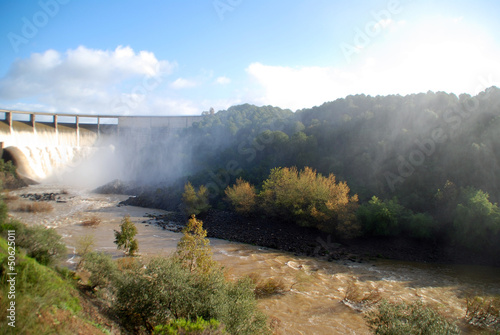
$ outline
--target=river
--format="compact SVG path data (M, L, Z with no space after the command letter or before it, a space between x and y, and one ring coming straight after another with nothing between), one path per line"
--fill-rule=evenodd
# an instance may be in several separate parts
M259 306L278 326L278 334L371 334L361 313L354 304L342 303L348 289L353 289L361 294L377 291L380 297L392 301L413 301L418 299L436 308L451 319L462 320L465 314L465 296L467 292L481 292L485 294L500 294L500 269L486 267L458 266L412 263L384 260L367 263L329 262L256 246L216 239L210 239L215 259L224 266L230 278L236 278L253 273L261 277L281 279L285 284L286 293L259 300ZM50 201L54 208L52 212L36 214L12 211L11 215L29 224L39 224L54 228L62 235L69 252L65 264L71 268L79 260L74 250L78 240L84 235L92 235L95 242L95 249L107 252L118 258L124 254L115 248L113 231L118 229L123 216L129 215L138 228L139 253L143 256L166 255L173 253L182 234L163 229L154 224L147 214L161 215L167 213L161 210L117 205L128 196L94 194L87 190L57 185L35 185L10 192L15 195L31 193L59 193L60 202ZM82 226L81 222L93 215L102 221L96 228ZM465 334L474 334L479 332L459 321L459 325Z

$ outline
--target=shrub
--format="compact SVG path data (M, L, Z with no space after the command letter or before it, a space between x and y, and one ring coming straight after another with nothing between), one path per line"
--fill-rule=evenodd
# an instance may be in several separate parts
M22 243L20 243L19 238L17 241L20 246L26 250L28 256L33 258L43 265L51 265L57 260L66 255L66 245L62 242L62 238L55 230L43 227L44 226L36 226L27 228L26 235L22 239Z
M90 273L89 281L89 285L92 289L99 288L104 288L108 287L110 283L114 280L117 274L118 269L117 264L113 261L111 256L107 254L100 252L89 252L84 256L82 264L82 268L86 270Z
M54 333L55 328L53 324L48 325L43 322L47 320L35 316L43 314L53 315L57 311L67 311L71 313L77 313L80 309L78 294L69 282L65 280L52 269L44 266L22 253L16 253L16 263L14 271L10 270L7 260L8 250L6 241L0 237L0 333L7 334L43 334ZM8 326L7 311L9 300L7 296L9 290L8 273L16 272L16 292L15 296L16 328ZM69 334L68 325L62 324L58 326L59 333ZM76 319L69 319L70 322Z
M403 231L409 236L414 238L425 239L430 239L436 236L437 224L433 217L426 213L410 213L405 222L403 222L402 227Z
M193 215L198 215L207 211L210 207L208 198L209 194L208 189L203 185L199 187L197 192L189 181L184 188L184 192L182 196L182 199L184 207L184 211L188 216Z
M258 311L253 291L253 286L250 281L226 282L221 271L214 271L201 275L184 267L178 258L161 258L157 257L144 264L138 263L116 282L116 296L114 308L128 329L134 332L146 331L151 333L157 325L167 325L171 320L183 318L191 320L201 317L207 320L213 318L224 324L228 332L232 334L260 334L265 332L265 316Z
M285 290L285 284L282 279L269 278L265 280L260 280L255 283L255 287L254 292L257 298L262 298L269 297L275 295L282 294Z
M404 334L413 335L421 334L444 335L460 334L458 327L454 324L448 321L432 308L424 306L420 301L411 304L401 303L389 303L385 300L380 303L376 309L366 314L366 318L369 325L375 334L386 335Z
M478 250L498 250L498 243L500 236L500 210L496 204L490 202L488 193L470 187L461 190L460 202L456 208L453 224L454 229L453 234L456 242L471 249Z
M9 192L5 192L7 193L4 193L3 198L4 201L14 201L19 200L19 197L15 195L9 193Z
M195 335L217 335L226 333L223 327L218 320L212 319L206 321L199 316L195 322L190 321L183 318L170 321L167 325L155 326L153 334L158 335L186 335L190 334Z
M302 226L313 226L328 232L336 232L344 237L353 237L359 234L359 227L355 216L358 199L357 195L349 196L350 190L345 182L336 182L336 177L332 174L325 177L308 167L300 171L293 167L291 168L278 168L272 169L268 179L263 184L262 190L259 195L264 211L270 215L284 219L290 219Z
M342 302L349 305L355 309L362 310L373 305L377 303L381 300L381 295L380 291L378 287L370 288L367 292L361 289L360 285L353 279L348 282L344 295Z
M255 207L256 201L256 196L255 187L251 185L247 182L240 178L238 178L233 186L228 186L225 191L227 197L234 207L236 211L241 214L247 215L251 213Z
M393 236L397 235L401 232L400 221L404 211L404 207L399 204L396 199L390 200L381 200L374 195L369 202L360 206L357 214L358 218L362 225L363 229L366 234L377 236Z
M468 297L466 301L467 306L466 315L465 319L469 324L485 329L491 330L495 332L500 333L500 296L492 297L488 298L477 296L473 297Z
M5 162L3 159L0 159L0 172L7 174L9 174L15 177L17 177L15 165L10 161Z
M101 219L95 215L88 218L86 218L83 222L82 220L82 225L86 227L96 227L101 223Z
M14 209L14 210L22 212L36 213L40 213L49 212L53 210L53 206L49 203L45 202L20 202Z
M83 264L86 255L91 252L93 247L95 243L93 235L86 235L81 237L77 240L76 247L76 253L80 256L80 260L77 264L76 267L77 271Z
M13 220L0 226L0 230L4 236L7 230L16 230L16 245L25 250L27 255L33 258L41 264L46 265L51 265L66 255L66 246L62 241L62 237L53 229L46 228L43 226L37 226L29 227L22 223Z
M117 244L117 249L123 249L126 254L132 257L138 249L138 243L134 236L137 234L137 229L134 223L130 221L130 216L126 215L122 220L120 227L120 231L114 231L115 239L114 243Z
M381 200L374 195L369 202L360 206L357 213L358 219L361 223L365 234L376 236L395 236L400 234L404 234L410 237L422 239L428 239L435 236L437 225L436 221L428 213L415 213L399 204L398 199L385 200Z
M8 218L8 208L4 201L0 200L0 224L2 224L6 222Z

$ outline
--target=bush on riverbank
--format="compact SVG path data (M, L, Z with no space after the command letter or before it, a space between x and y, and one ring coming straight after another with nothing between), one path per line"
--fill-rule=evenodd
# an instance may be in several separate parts
M410 304L402 303L390 303L384 300L378 305L376 309L366 314L367 321L375 334L382 335L404 334L409 335L431 334L436 335L447 335L460 334L458 327L454 324L448 321L441 315L433 309L424 305L419 301Z
M256 205L256 194L255 187L249 183L240 178L238 178L233 186L228 186L225 190L225 194L235 209L236 212L240 214L247 215L251 214L254 210Z
M101 222L101 220L98 216L94 215L94 216L89 217L82 221L82 225L86 227L90 227L94 228L98 226Z
M467 309L465 318L468 323L479 328L490 330L499 334L500 332L500 296L489 297L476 296L472 297L468 297L466 300Z
M264 315L257 310L255 298L253 292L253 285L249 279L231 282L225 280L222 271L215 271L202 275L188 271L177 258L164 258L157 257L145 262L138 261L112 284L116 291L113 307L127 329L134 332L138 332L142 330L151 331L158 325L167 324L174 319L184 318L194 320L198 317L209 319L213 318L224 324L228 332L234 334L258 334L265 333L266 319Z
M207 321L200 317L198 317L196 321L192 321L184 319L184 318L173 320L166 325L156 326L154 330L154 335L216 335L227 334L225 330L223 325L215 319L211 319Z
M437 224L430 215L422 213L415 213L399 204L398 199L385 200L383 201L374 196L369 202L360 206L357 215L360 222L363 228L364 234L370 236L397 236L403 234L412 238L430 239L435 236Z
M178 252L170 257L156 257L149 259L131 258L117 265L107 254L92 252L87 254L83 262L83 269L89 272L88 286L98 292L104 304L108 305L111 311L120 318L122 326L129 331L136 333L148 332L152 333L156 327L169 324L173 321L181 319L194 320L200 317L205 320L214 319L221 323L230 334L267 334L266 316L258 310L254 292L255 285L247 278L232 282L225 279L223 271L213 259L202 223L193 216L184 231L184 236L178 244Z
M28 202L24 201L19 203L13 207L13 210L21 212L35 213L39 213L50 212L55 208L52 205L46 202Z
M11 220L0 225L0 232L5 239L8 230L12 230L16 231L16 246L24 249L27 255L43 265L51 265L66 255L66 245L62 242L62 238L55 230L41 226L28 226L18 221Z
M13 189L22 187L27 185L27 183L21 179L17 173L15 165L10 161L5 162L3 159L0 159L0 187L7 189Z
M39 263L22 252L15 252L16 264L14 270L10 269L8 262L9 251L7 241L0 237L0 333L5 334L74 334L83 332L87 334L102 334L105 328L98 323L103 321L102 315L97 323L91 316L82 310L82 301L71 279L61 277L55 270ZM10 301L15 301L15 323L10 325L9 313ZM7 274L15 272L15 297L9 297L12 293L8 280L13 277ZM16 237L20 237L20 232L16 230Z

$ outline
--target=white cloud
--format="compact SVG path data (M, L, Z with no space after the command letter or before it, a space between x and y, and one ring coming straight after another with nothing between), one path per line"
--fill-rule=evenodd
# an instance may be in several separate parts
M171 88L176 89L182 89L195 87L199 84L198 83L192 80L190 80L182 78L179 78L170 84L170 86Z
M20 101L27 100L36 100L35 106L44 106L46 110L61 112L99 113L104 114L109 113L109 107L115 97L120 94L121 86L132 80L135 86L124 91L130 94L141 94L148 93L157 87L163 76L171 74L175 67L175 63L163 60L158 60L152 52L145 51L135 52L129 47L118 46L114 51L104 50L94 50L81 46L63 54L53 50L49 50L43 53L33 53L30 58L17 60L12 65L8 72L0 81L0 99L5 101L14 100Z
M274 66L257 63L251 63L245 71L262 86L263 92L255 101L292 109L306 108L352 94L386 95L391 94L407 94L431 91L440 91L475 94L489 86L500 84L500 50L494 47L487 35L466 26L464 22L447 19L412 27L408 30L408 23L404 24L406 32L396 32L392 40L380 39L371 41L370 48L361 51L354 64L341 63L337 66L323 67L302 67L298 68Z
M221 77L216 78L215 83L218 84L222 85L226 85L230 83L231 83L231 79L227 77L223 76L219 76Z

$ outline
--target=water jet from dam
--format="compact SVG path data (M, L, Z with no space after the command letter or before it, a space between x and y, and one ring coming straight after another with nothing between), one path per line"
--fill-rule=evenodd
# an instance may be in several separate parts
M106 158L107 162L103 167L109 168L109 163L117 160L115 148L121 153L126 152L126 157L131 157L143 147L154 142L158 135L167 136L177 130L191 126L195 122L200 121L204 116L153 116L79 115L16 111L0 109L0 146L1 156L4 161L12 161L21 177L29 182L38 183L57 176L84 163L94 157Z

